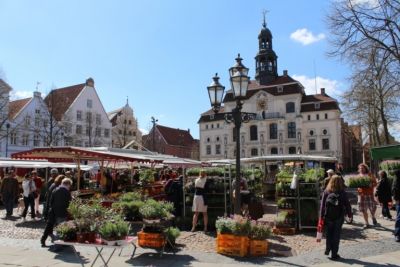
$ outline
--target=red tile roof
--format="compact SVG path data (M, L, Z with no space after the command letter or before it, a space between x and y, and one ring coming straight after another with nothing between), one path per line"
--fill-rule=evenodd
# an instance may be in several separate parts
M160 125L156 125L157 129L169 145L182 146L192 147L194 139L193 138L188 130L184 130L172 128Z
M321 102L321 101L325 102L329 102L333 101L336 102L336 100L328 95L326 94L316 94L314 95L304 95L302 98L302 102L300 103L317 102Z
M50 111L53 106L53 115L56 120L61 121L62 117L86 85L86 83L80 84L62 88L53 90L48 94L44 100Z
M340 110L340 108L336 100L336 99L333 98L326 94L316 94L314 95L303 95L301 105L301 112L324 111L329 110ZM321 107L317 108L315 107L315 103L319 103Z
M250 81L246 97L245 99L248 99L261 90L273 95L277 96L278 95L301 94L303 94L303 89L299 83L295 80L289 76L278 76L276 80L265 85L261 85L255 80ZM230 102L235 101L234 99L232 90L229 90L225 95L223 102ZM280 84L283 88L283 92L278 92L278 87Z
M11 120L15 118L15 117L21 110L32 98L24 98L26 99L21 99L9 102L9 111L8 118Z

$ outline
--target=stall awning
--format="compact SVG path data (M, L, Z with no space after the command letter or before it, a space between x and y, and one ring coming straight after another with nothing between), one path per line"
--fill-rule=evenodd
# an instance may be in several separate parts
M15 159L44 159L55 162L71 162L77 160L102 161L118 161L159 163L163 161L158 160L146 155L127 153L115 152L106 150L102 150L94 148L68 147L46 147L44 148L36 148L31 150L20 152L14 153L11 157Z
M0 167L5 167L26 168L59 168L72 169L76 169L77 165L73 163L58 163L50 162L46 160L24 160L14 159L0 158ZM92 166L83 165L79 165L81 169L86 171L92 169Z
M392 145L388 146L376 147L370 149L371 157L374 160L396 159L400 159L400 145Z
M243 158L242 157L241 162L246 163L258 162L269 161L308 161L329 162L336 162L337 158L336 157L332 157L320 155L315 155L293 154L282 154L280 155L268 155L256 157L248 158Z

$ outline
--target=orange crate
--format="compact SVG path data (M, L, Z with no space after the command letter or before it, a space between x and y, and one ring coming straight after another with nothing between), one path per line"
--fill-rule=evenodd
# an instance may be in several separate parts
M137 233L138 237L138 245L142 247L160 248L164 246L166 241L164 235L161 233L148 233L141 231Z
M233 235L229 234L218 234L216 243L217 247L217 253L223 254L231 256L238 256L242 257L246 256L248 251L249 245L249 241L248 237L238 236Z
M250 240L249 245L249 252L250 256L266 256L268 253L268 249L269 245L267 240Z

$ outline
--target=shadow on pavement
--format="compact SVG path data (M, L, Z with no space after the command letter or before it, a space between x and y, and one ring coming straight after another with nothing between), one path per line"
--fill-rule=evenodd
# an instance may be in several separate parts
M400 265L388 264L384 263L384 264L375 263L367 262L357 259L348 259L342 258L339 262L348 264L352 265L361 266L367 266L384 267L395 267Z
M54 259L60 260L60 261L68 263L81 264L81 263L86 264L90 262L89 260L82 256L81 256L79 252L76 253L79 255L79 258L75 255L72 247L70 246L53 245L49 247L49 251L53 252L55 254Z
M179 255L167 254L163 254L163 256L160 256L160 254L156 252L152 253L144 253L126 261L126 263L130 264L133 266L168 266L170 267L175 266L173 267L180 266L186 266L190 265L191 261L192 262L197 260L193 257L189 255Z

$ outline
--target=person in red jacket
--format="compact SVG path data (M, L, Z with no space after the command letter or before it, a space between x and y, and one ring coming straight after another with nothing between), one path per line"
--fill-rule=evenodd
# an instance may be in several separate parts
M369 167L365 164L362 163L358 165L358 171L360 176L369 176L371 180L371 183L369 187L358 188L358 206L359 210L363 215L365 222L364 229L369 227L368 219L368 215L367 211L369 210L371 214L373 225L378 225L375 215L377 207L374 197L374 189L377 184L376 178L369 172Z
M38 216L40 215L39 208L39 203L40 199L41 189L43 185L43 181L41 177L37 176L37 172L38 171L34 170L30 173L32 174L33 182L35 183L37 196L36 197L34 201L35 202L35 206L36 216Z

